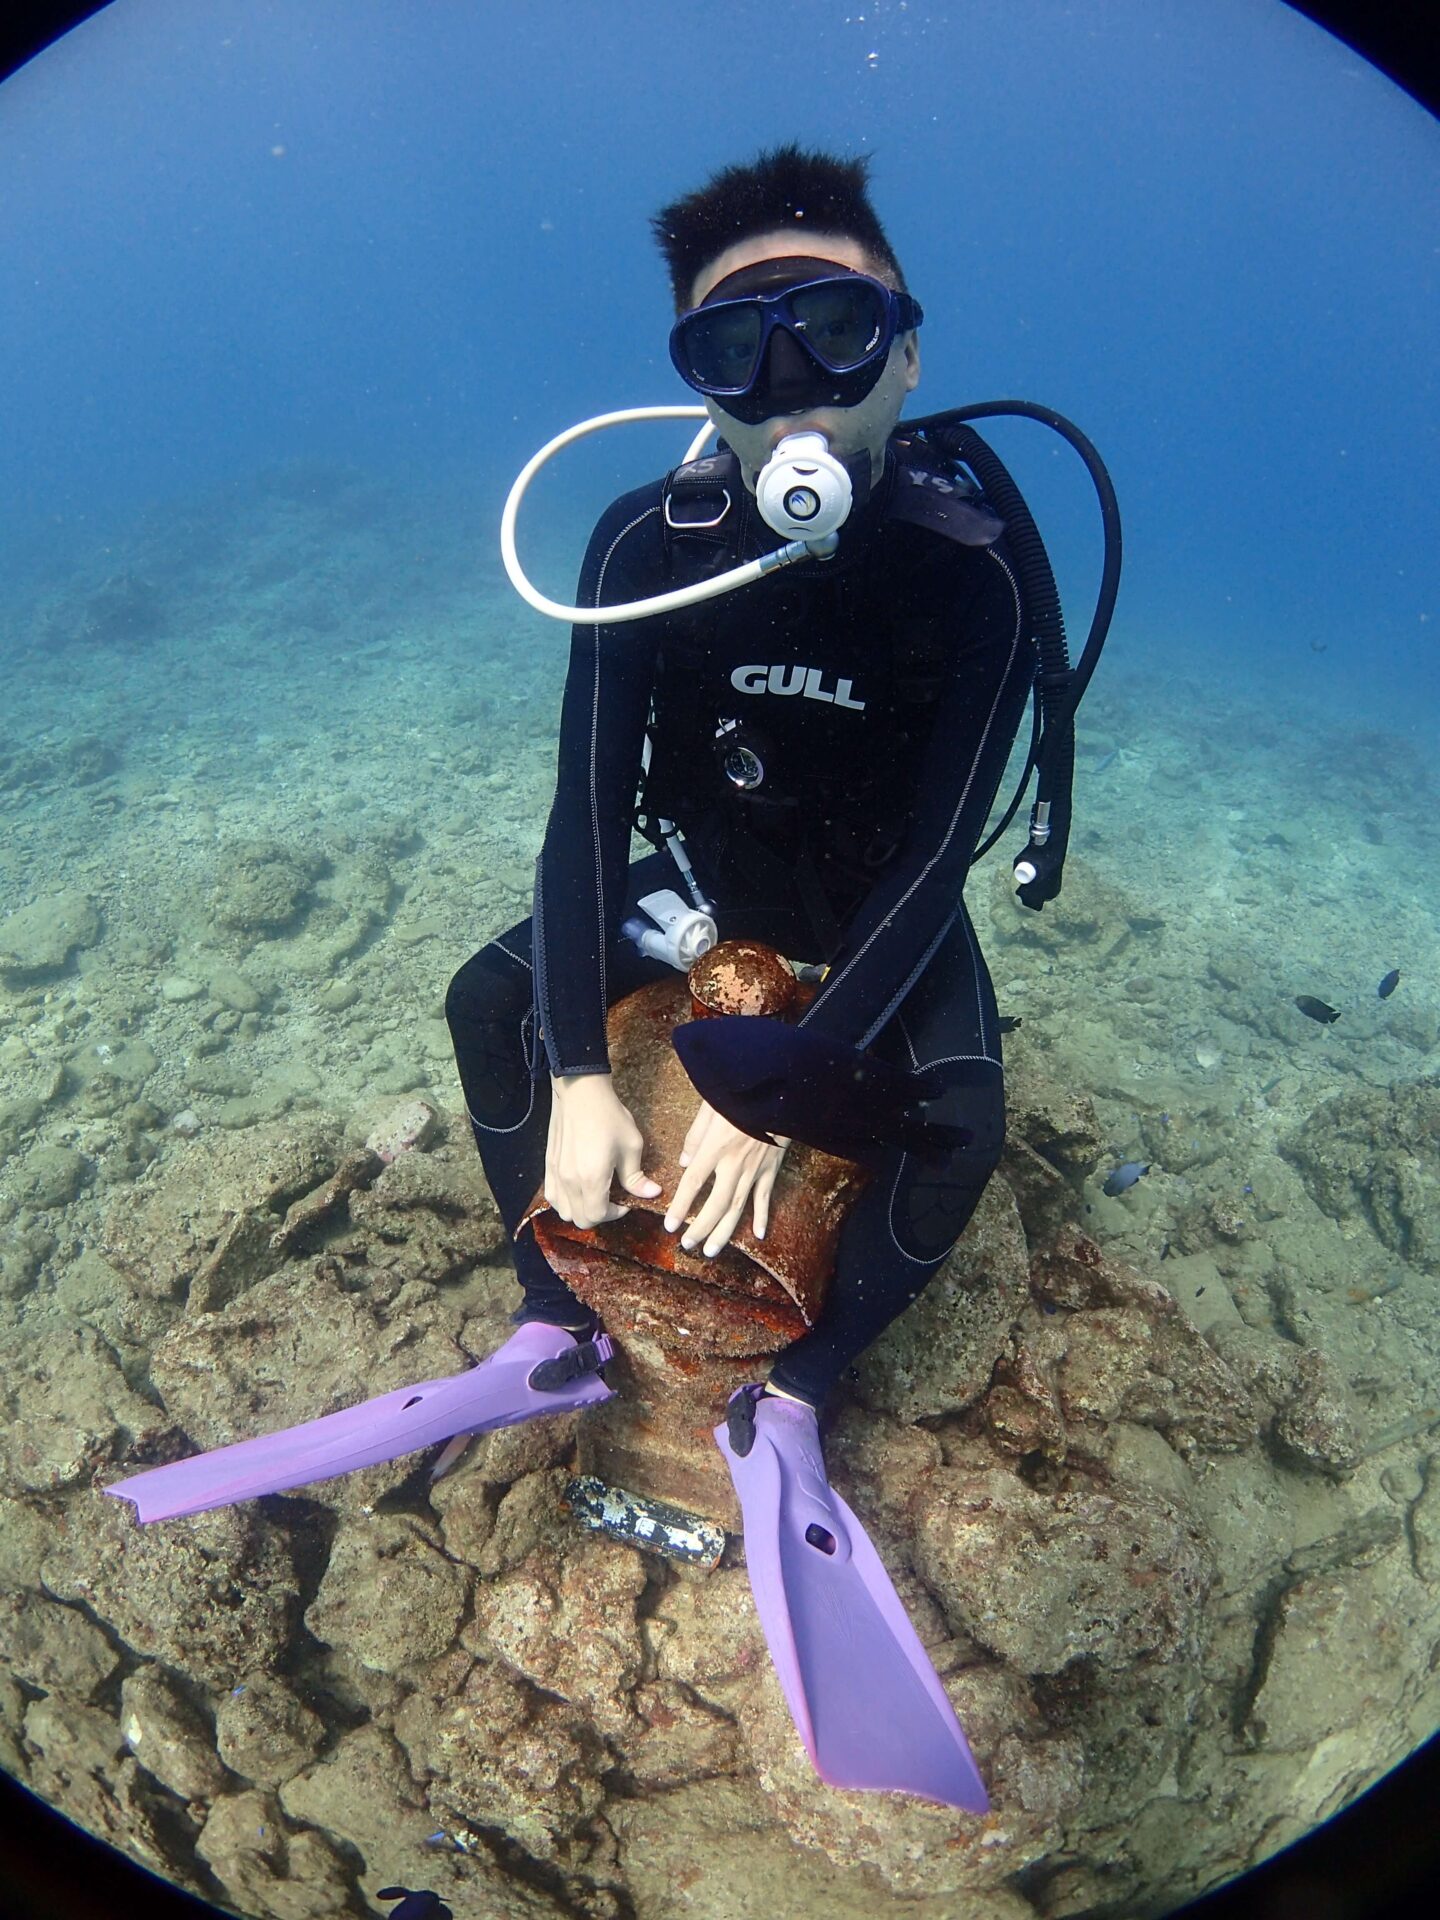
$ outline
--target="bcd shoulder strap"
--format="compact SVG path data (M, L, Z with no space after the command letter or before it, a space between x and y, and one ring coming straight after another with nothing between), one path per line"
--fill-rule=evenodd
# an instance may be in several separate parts
M667 571L673 573L681 547L700 561L702 571L733 546L740 523L743 485L738 459L731 450L723 446L716 452L680 466L667 477L662 493L663 526Z
M992 511L970 479L956 467L939 464L930 450L922 450L916 442L897 439L894 444L898 462L886 517L925 527L966 546L985 547L992 545L1004 529L1004 522Z

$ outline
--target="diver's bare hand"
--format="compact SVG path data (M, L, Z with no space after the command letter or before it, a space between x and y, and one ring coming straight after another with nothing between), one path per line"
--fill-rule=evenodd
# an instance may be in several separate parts
M681 1155L683 1174L663 1220L667 1231L676 1232L708 1181L712 1185L704 1204L685 1228L681 1244L689 1252L699 1245L706 1257L712 1258L728 1244L742 1218L747 1202L753 1198L753 1232L762 1241L767 1230L771 1195L789 1140L773 1145L741 1131L707 1104L702 1103L685 1139Z
M552 1103L547 1145L544 1191L546 1199L560 1217L583 1229L623 1217L629 1209L610 1200L612 1183L616 1178L627 1191L641 1197L656 1197L661 1187L642 1172L643 1137L630 1112L615 1092L609 1073L552 1078Z

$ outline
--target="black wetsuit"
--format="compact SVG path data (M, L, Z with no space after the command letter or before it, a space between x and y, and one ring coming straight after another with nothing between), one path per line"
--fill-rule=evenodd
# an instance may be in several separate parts
M501 1212L512 1232L543 1177L552 1075L606 1072L605 1009L667 967L642 958L618 930L641 894L681 884L673 862L659 853L629 865L630 837L647 720L653 744L644 811L679 822L723 937L755 936L796 959L830 964L805 1023L911 1070L963 1061L965 1086L930 1107L930 1118L962 1123L975 1138L936 1166L890 1151L843 1228L834 1281L818 1323L777 1360L772 1380L818 1405L849 1364L916 1297L967 1223L1000 1153L1003 1135L1001 1046L992 987L961 893L1034 679L1035 656L1016 571L995 520L934 457L895 440L873 497L850 517L833 560L801 564L681 614L574 630L561 722L557 787L537 872L534 915L471 958L452 981L446 1009L476 1140ZM617 500L595 528L580 579L582 605L640 600L772 549L777 542L738 483L721 526L703 534L667 532L663 482ZM581 1325L591 1317L548 1266L528 1231L515 1246L525 1317ZM720 762L737 729L766 769L761 787L738 792Z

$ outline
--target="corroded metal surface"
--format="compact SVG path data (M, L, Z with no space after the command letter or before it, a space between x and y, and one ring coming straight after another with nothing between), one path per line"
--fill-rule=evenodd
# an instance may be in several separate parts
M789 967L773 949L752 940L727 940L717 945L693 964L687 979L696 1014L785 1016L795 1007L799 985Z
M867 1178L862 1168L797 1144L788 1151L776 1182L766 1239L758 1243L747 1220L715 1259L681 1250L679 1233L666 1234L662 1217L680 1179L679 1153L700 1101L670 1043L674 1028L690 1017L690 991L680 976L640 989L611 1011L607 1029L615 1086L646 1138L645 1171L661 1184L661 1195L650 1201L615 1192L631 1210L624 1219L587 1231L558 1220L539 1193L525 1216L550 1262L579 1297L602 1313L622 1352L608 1376L621 1390L618 1398L591 1412L582 1426L581 1471L738 1522L728 1477L710 1434L732 1389L764 1374L764 1357L780 1351L815 1322L834 1264L840 1226Z
M689 1017L687 985L677 977L641 989L611 1010L608 1033L615 1089L633 1114L646 1140L645 1170L662 1188L653 1201L616 1193L631 1210L625 1219L585 1231L557 1220L539 1194L526 1215L543 1250L581 1297L608 1316L612 1311L612 1290L627 1300L654 1275L669 1276L702 1292L692 1311L704 1349L717 1353L773 1352L813 1324L833 1265L839 1227L867 1177L856 1165L797 1144L789 1151L776 1182L766 1240L757 1242L747 1220L715 1259L682 1252L677 1235L665 1234L661 1221L680 1178L679 1153L700 1102L670 1042L673 1029ZM691 1289L680 1284L674 1299L690 1299Z

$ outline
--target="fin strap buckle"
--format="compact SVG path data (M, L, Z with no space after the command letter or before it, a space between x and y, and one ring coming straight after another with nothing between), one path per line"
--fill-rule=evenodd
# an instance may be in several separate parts
M538 1364L527 1377L526 1385L536 1391L558 1391L583 1375L600 1370L613 1356L614 1346L608 1335L602 1333L575 1345L561 1354Z

